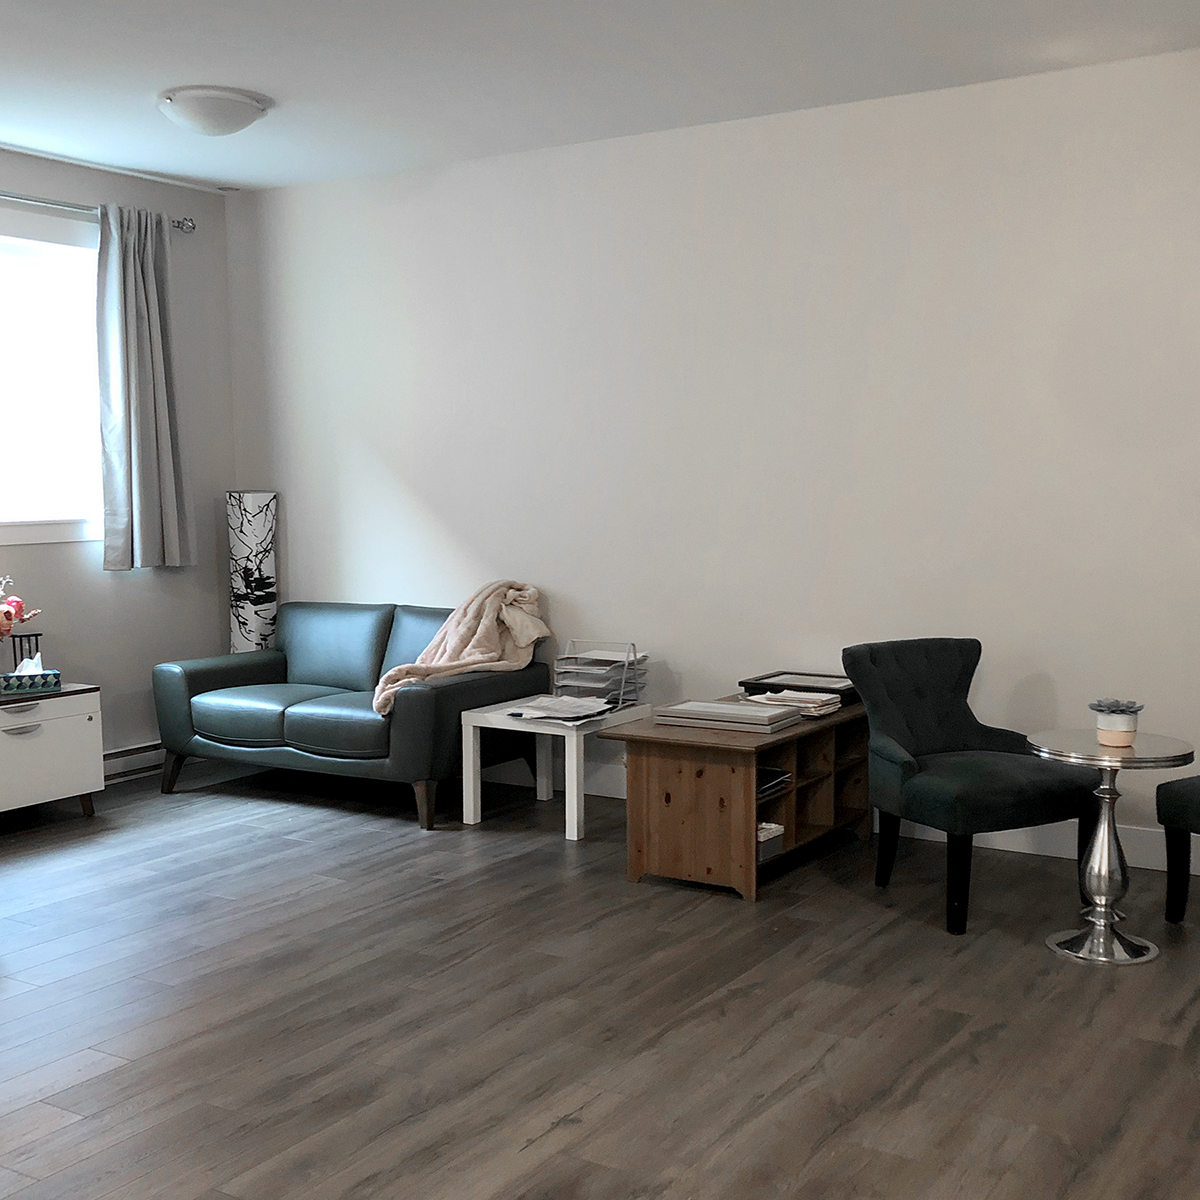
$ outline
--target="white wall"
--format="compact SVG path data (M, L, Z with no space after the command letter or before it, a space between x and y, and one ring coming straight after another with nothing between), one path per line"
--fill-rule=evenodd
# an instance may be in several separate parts
M986 648L973 699L981 718L1027 730L1088 722L1087 701L1110 693L1144 700L1144 728L1200 740L1200 473L1196 466L1200 405L1200 51L1023 79L472 162L441 171L235 197L230 206L241 485L279 488L284 499L283 587L287 597L452 604L485 579L510 575L542 586L557 635L635 639L659 661L655 699L721 694L743 675L778 667L835 668L845 643L917 635L978 635ZM1153 777L1126 774L1125 821L1151 825Z
M233 438L231 412L224 198L218 195L0 151L0 190L91 206L109 202L164 211L174 217L191 216L198 224L194 234L173 234L172 310L182 444L195 507L198 539L197 568L103 572L101 542L0 547L0 573L14 576L18 593L45 610L39 621L46 664L60 668L67 679L101 685L105 746L111 751L158 741L150 687L150 667L158 661L224 652L228 649L223 491L233 485ZM36 448L54 463L54 432L41 426L36 411L5 418L0 455Z

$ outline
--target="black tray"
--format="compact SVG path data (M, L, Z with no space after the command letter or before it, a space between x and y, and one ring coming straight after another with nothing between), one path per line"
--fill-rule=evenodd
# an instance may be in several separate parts
M738 681L738 686L748 695L775 693L790 690L802 690L839 696L844 706L858 702L859 695L848 678L837 673L824 673L793 671L776 671Z

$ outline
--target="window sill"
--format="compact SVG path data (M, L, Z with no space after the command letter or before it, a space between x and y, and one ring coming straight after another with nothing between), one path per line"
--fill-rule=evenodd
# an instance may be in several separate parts
M40 522L0 522L0 546L24 545L54 543L103 541L102 523L97 520L77 519Z

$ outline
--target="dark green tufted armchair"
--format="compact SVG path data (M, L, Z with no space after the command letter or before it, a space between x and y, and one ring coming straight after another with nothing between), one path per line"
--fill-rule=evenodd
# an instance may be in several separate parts
M928 638L861 644L843 650L844 669L858 690L868 713L870 801L880 814L876 884L882 888L889 882L898 846L900 823L903 818L947 833L946 928L953 935L966 932L973 835L1077 819L1080 858L1088 843L1095 823L1098 771L1041 759L1030 753L1024 734L981 724L968 705L968 693L982 650L977 639Z

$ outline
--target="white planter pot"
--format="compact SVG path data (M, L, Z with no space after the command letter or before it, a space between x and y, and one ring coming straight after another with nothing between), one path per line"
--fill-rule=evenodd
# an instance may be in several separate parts
M1127 747L1134 745L1137 729L1137 714L1098 713L1096 718L1098 743L1112 747Z

